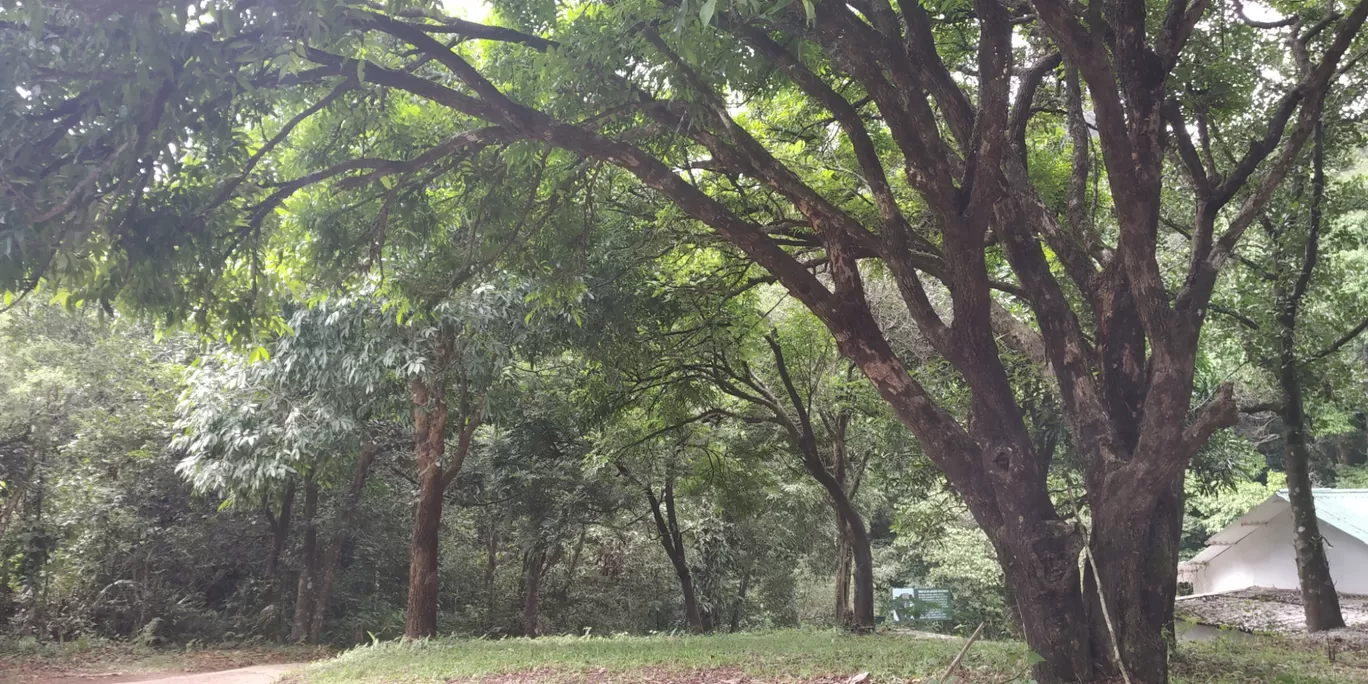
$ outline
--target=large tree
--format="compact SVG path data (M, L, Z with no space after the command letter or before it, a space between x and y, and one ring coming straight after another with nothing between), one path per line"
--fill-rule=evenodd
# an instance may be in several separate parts
M1196 350L1216 278L1304 145L1324 106L1347 106L1330 88L1346 81L1368 4L1290 7L1287 18L1248 21L1241 8L1198 0L976 1L967 5L867 0L789 4L630 1L604 4L495 3L506 27L467 22L428 6L204 2L193 6L23 5L0 16L5 75L5 250L0 279L13 292L61 282L90 299L132 298L145 308L184 315L208 303L254 302L269 259L276 208L301 189L318 185L338 196L390 198L497 146L519 159L592 160L654 190L668 204L656 218L695 220L776 281L820 319L942 470L994 544L1044 681L1095 681L1125 669L1135 682L1165 682L1184 471L1193 452L1236 415L1229 390L1199 408L1191 405ZM1046 484L1052 454L1033 443L1003 354L1033 356L1057 390L1084 476L1092 529L1086 535L1057 510ZM865 286L879 277L894 280L911 320L969 388L969 415L959 418L913 378L872 315ZM259 161L293 145L301 120L347 106L348 145L283 166ZM1189 224L1187 247L1174 255L1157 234L1165 210ZM438 135L414 135L414 111L449 113ZM1233 158L1207 153L1221 134L1250 139ZM1069 148L1073 161L1061 178L1044 161ZM1077 557L1086 543L1097 570L1082 581ZM1181 207L1164 207L1175 186L1194 198ZM375 230L403 200L381 200ZM159 278L178 284L169 293L147 291ZM1256 76L1228 79L1229 60ZM264 118L275 124L269 138L252 124Z

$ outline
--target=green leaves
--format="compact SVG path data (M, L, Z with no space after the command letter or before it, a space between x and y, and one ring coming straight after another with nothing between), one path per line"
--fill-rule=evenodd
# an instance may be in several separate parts
M716 9L717 0L705 0L699 10L699 17L701 22L705 25L710 24Z
M248 358L248 363L256 363L262 361L270 360L270 353L265 346L257 345L252 349Z

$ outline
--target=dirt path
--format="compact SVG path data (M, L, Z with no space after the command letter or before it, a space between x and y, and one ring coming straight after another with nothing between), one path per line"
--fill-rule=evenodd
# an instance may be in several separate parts
M39 678L31 680L31 684L132 684L136 683L177 684L275 684L285 673L304 667L307 663L281 664L261 665L230 670L184 674L178 673L149 673L133 675L89 676L65 676L49 678Z

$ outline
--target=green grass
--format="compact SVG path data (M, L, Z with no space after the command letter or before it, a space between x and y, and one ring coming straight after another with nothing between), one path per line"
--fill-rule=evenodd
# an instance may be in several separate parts
M840 681L859 672L870 671L874 683L920 681L937 678L963 645L961 640L920 639L890 632L862 638L835 632L797 630L710 636L669 636L593 638L562 637L497 640L441 639L415 643L386 642L351 650L334 659L318 662L292 678L292 684L358 684L444 682L487 678L502 682L568 681L606 682L721 681L741 676L770 681ZM1283 684L1344 684L1368 681L1368 655L1339 653L1337 664L1331 665L1323 652L1282 641L1224 641L1184 645L1174 663L1174 682L1226 684L1264 682ZM1026 648L1013 642L978 642L970 649L961 671L965 681L1005 683L1023 671Z

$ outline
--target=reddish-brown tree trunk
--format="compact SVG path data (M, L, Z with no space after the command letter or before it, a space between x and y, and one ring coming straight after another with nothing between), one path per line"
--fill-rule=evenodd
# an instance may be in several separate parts
M291 628L290 641L295 642L307 641L314 608L319 567L319 557L317 539L317 513L319 489L311 471L305 478L305 497L303 514L305 527L301 553L301 566L296 595L295 613Z
M406 613L405 637L412 640L436 635L439 596L438 591L438 555L440 524L446 483L441 465L445 444L446 401L444 384L435 380L430 388L422 379L416 378L410 382L413 396L419 490L411 541L409 592Z

